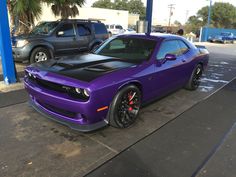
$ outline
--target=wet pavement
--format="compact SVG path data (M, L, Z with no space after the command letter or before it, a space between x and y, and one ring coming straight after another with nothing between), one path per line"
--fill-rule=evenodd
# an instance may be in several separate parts
M236 79L235 79L219 91L186 111L170 122L147 137L135 144L88 175L86 177L95 177L110 176L114 177L129 176L160 177L191 177L196 176L202 170L205 176L207 176L224 177L235 176L235 172L231 174L232 170L224 175L227 170L225 169L233 169L233 165L236 161L233 149L227 151L223 150L224 154L218 155L218 158L213 156L217 150L223 143L228 134L231 130L236 121L236 111L235 107L236 103ZM213 160L211 167L206 166L203 170L202 167L213 157L218 160ZM226 160L229 160L225 168L219 169L218 164L224 165ZM231 141L228 142L226 146L230 147L229 144L236 145L235 141L231 138ZM233 154L227 154L227 152L231 152ZM213 171L217 168L217 172Z
M146 106L142 109L138 120L136 124L128 129L122 130L109 127L90 133L82 133L74 131L57 123L50 121L39 114L30 107L27 102L21 103L17 102L19 93L12 97L13 101L11 106L0 107L0 174L5 177L20 176L82 176L88 173L97 167L152 133L161 129L166 126L169 122L201 101L204 100L228 83L236 76L236 45L224 45L218 44L208 46L211 54L208 70L204 75L202 84L198 90L193 92L182 89L160 100ZM230 55L224 52L225 48L230 51Z

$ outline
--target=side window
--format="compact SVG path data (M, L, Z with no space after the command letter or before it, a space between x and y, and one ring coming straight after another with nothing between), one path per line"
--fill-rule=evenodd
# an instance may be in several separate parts
M179 40L178 40L180 47L180 54L182 54L186 53L189 49L189 48L183 41Z
M124 41L119 39L117 39L113 40L110 44L110 50L119 49L125 49L126 45L125 46Z
M175 54L177 57L180 53L180 48L177 40L171 40L169 41L165 41L162 43L157 55L157 60L160 60L165 58L166 54Z
M100 23L94 23L95 34L107 34L107 30L104 24Z
M114 29L114 25L110 25L110 29Z
M79 24L77 25L78 31L78 35L81 36L87 36L91 34L91 32L89 28L84 26L84 25Z
M118 25L117 26L116 24L115 29L119 29L122 30L124 28L122 26Z
M60 37L71 37L75 35L74 31L73 24L65 24L58 30L57 35Z

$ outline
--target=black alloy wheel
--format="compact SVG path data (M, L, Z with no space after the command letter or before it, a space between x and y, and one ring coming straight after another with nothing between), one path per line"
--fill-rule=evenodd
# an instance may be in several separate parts
M203 68L201 64L198 64L195 68L189 81L186 87L188 90L196 90L199 86L201 81L202 71L203 73Z
M134 85L130 85L120 90L118 94L115 97L112 103L110 108L109 113L110 124L115 127L120 128L126 128L131 126L136 120L138 116L139 111L141 106L141 93L139 89Z

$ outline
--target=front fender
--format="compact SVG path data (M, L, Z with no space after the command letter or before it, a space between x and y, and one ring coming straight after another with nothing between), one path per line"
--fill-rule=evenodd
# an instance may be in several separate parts
M47 48L50 52L51 56L53 56L54 52L54 46L48 42L47 42L43 40L37 41L39 40L35 41L30 41L30 50L32 53L33 49L34 49L38 47L43 47Z

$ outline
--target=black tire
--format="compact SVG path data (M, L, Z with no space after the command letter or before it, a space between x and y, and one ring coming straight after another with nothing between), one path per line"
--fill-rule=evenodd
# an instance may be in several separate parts
M194 69L190 78L188 82L185 87L187 90L195 90L199 87L200 83L200 79L202 75L203 69L202 65L200 64L198 64Z
M49 50L43 47L38 47L36 48L32 51L32 52L30 56L30 63L34 63L38 62L45 61L51 58Z
M128 85L120 90L116 95L113 100L113 101L110 106L108 115L109 117L109 122L111 126L118 128L125 128L129 127L136 121L141 105L141 93L139 89L134 85Z

